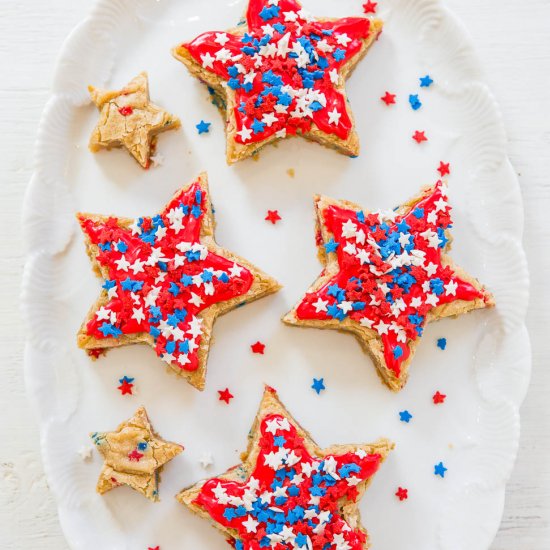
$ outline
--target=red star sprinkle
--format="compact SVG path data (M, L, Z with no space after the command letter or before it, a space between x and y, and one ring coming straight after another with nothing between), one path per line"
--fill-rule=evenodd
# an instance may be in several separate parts
M122 395L133 395L133 391L132 389L134 385L133 383L129 382L127 378L125 376L121 381L121 385L117 387L121 392Z
M373 2L370 0L363 4L364 12L368 14L369 13L376 13L377 6L377 2Z
M231 399L235 397L229 392L228 388L224 389L226 390L218 390L219 396L219 400L229 404Z
M416 131L413 136L413 138L416 142L420 144L423 142L428 141L428 139L425 134L425 131Z
M450 174L450 163L445 163L441 161L438 170L441 176L442 177L443 177Z
M388 106L396 103L396 94L392 94L388 92L386 92L384 96L381 97L381 100Z
M265 346L264 344L259 341L252 345L251 344L251 349L253 353L258 354L264 354Z
M408 499L408 490L403 488L399 487L396 493L395 494L396 497L401 501Z
M133 108L130 106L124 106L119 109L119 113L124 116L128 116L132 114L133 112Z
M268 209L268 213L264 220L271 222L274 225L279 221L282 219L279 214L277 210L272 211Z
M445 394L441 394L438 390L433 396L433 401L435 405L444 403L445 400L447 396Z
M131 462L132 461L139 462L144 455L143 454L138 452L136 448L135 450L128 454L128 457Z
M157 547L152 548L154 547L148 547L148 550L160 550L160 546L155 546Z

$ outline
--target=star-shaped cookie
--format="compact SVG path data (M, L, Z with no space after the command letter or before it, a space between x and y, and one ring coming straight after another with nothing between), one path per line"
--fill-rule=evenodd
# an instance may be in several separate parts
M209 86L227 122L227 162L231 164L251 156L265 145L291 135L300 135L351 156L357 156L359 152L359 141L345 89L345 81L382 31L382 21L362 17L351 17L340 19L317 19L310 16L297 0L249 0L245 21L226 32L205 32L190 42L181 44L173 50L174 56L188 67L191 73Z
M319 254L324 270L300 301L283 319L288 324L352 332L372 358L383 381L394 391L401 390L407 381L409 365L427 323L445 317L454 317L473 310L494 305L492 296L479 282L457 266L447 254L450 248L451 208L448 202L446 183L438 182L394 211L371 213L352 203L319 196L315 198L317 222L316 230Z
M97 484L97 490L101 495L116 487L123 485L129 486L153 501L159 501L158 487L160 480L160 474L165 464L183 451L183 446L163 440L152 428L145 407L140 407L132 418L120 424L116 431L96 433L91 434L91 438L104 459L104 465Z
M249 436L248 450L242 456L242 463L221 475L198 483L177 496L179 501L200 516L211 520L237 550L254 550L262 548L346 549L360 550L368 548L368 535L360 522L358 503L374 475L394 445L383 438L372 444L335 445L322 450L287 411L272 388L267 388Z
M195 387L202 390L205 384L206 366L213 325L216 317L242 304L261 298L278 290L278 283L246 260L219 246L214 239L215 224L209 194L206 174L201 174L197 180L177 192L164 209L157 216L132 219L79 213L78 219L85 235L87 251L96 272L104 281L101 296L89 312L78 334L78 345L94 357L111 348L133 343L146 343L153 347L158 356L177 374L185 378Z
M180 127L180 120L154 104L150 102L148 79L147 73L143 72L136 77L122 90L108 91L89 86L90 97L100 112L100 118L90 138L89 146L91 151L96 152L102 149L125 147L143 168L148 168L155 150L157 137L160 133Z

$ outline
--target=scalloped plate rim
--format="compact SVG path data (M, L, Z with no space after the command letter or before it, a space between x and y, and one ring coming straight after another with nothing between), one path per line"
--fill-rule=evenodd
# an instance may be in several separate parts
M52 354L47 345L40 349L27 339L24 355L24 373L25 383L30 402L38 420L40 431L40 448L47 478L57 504L60 522L69 546L80 547L81 541L69 527L70 519L75 512L67 508L62 500L62 493L55 478L51 475L48 454L48 443L46 437L52 418L43 416L44 409L36 389L37 382L32 378L36 371L32 357L40 356L45 363ZM23 210L23 224L27 232L31 231L27 217L28 212L34 204L32 190L43 183L40 179L41 171L36 162L44 148L43 133L56 101L62 97L76 106L78 102L67 92L52 93L45 105L37 132L38 136L35 146L35 167L24 197ZM74 39L83 35L87 27L101 12L101 8L106 8L111 4L110 0L96 0L90 8L88 16L75 26L66 38L56 59L52 91L58 86L60 66L69 57L69 46ZM49 253L43 249L31 249L26 237L26 260L24 269L22 289L22 307L24 319L28 327L27 309L32 291L32 274L30 270L36 255ZM442 17L451 18L463 34L466 41L462 46L470 60L475 62L478 70L482 70L476 52L474 42L463 23L443 4L443 0L429 0L442 13ZM529 368L525 368L524 381L525 389L516 401L510 403L517 417L518 426L520 426L519 408L525 397L532 368L531 361L530 336L526 330L526 352ZM516 191L520 189L519 182L507 153L504 160L513 175ZM501 125L502 121L501 112L492 94L490 98ZM512 455L517 458L519 438L513 442ZM524 230L524 219L517 229L517 236L520 241ZM525 290L529 292L529 274L526 266ZM501 487L493 488L497 494L502 495L506 487L503 483ZM521 192L518 205L524 215ZM525 316L522 317L520 328L525 328ZM474 484L476 489L483 490L481 484ZM520 246L521 252L525 256L523 245ZM486 86L480 79L472 82L478 82ZM42 241L48 236L41 234ZM495 535L498 528L498 523L495 527ZM498 514L501 519L502 509Z

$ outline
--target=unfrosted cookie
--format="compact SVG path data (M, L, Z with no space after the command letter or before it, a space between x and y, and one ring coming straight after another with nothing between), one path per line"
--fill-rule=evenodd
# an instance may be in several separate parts
M242 455L242 462L221 475L201 482L177 495L178 500L196 514L209 520L228 538L231 545L238 550L251 550L261 548L301 548L316 549L332 548L361 550L368 548L368 536L360 521L358 503L374 475L393 447L392 443L385 439L369 444L334 445L322 450L287 411L272 388L267 388L249 436L248 450Z
M448 202L446 183L438 182L435 186L425 189L415 198L393 211L371 213L350 202L315 196L315 207L317 220L316 235L319 257L324 268L322 273L299 302L283 319L287 324L352 332L373 359L384 382L394 391L399 391L406 383L409 366L426 324L431 321L494 305L492 296L479 282L457 266L447 254L450 248L451 207Z
M188 67L191 73L209 86L219 107L226 118L227 148L227 160L230 164L251 156L265 145L292 135L300 135L351 156L359 155L359 140L345 90L345 81L382 31L382 22L364 17L349 17L341 19L317 19L309 15L297 0L249 0L246 18L237 27L224 32L205 32L190 42L184 43L173 49L174 56Z
M153 501L159 501L158 487L160 480L160 474L165 464L183 451L183 446L163 440L153 429L144 406L140 407L132 418L120 424L114 432L98 432L91 434L92 440L104 459L104 465L97 484L97 492L103 494L116 487L123 485L129 486Z
M278 283L246 260L219 246L214 239L214 220L209 194L206 174L202 174L197 180L177 192L164 209L156 216L133 219L79 213L77 217L85 236L87 251L95 271L103 280L103 291L89 312L78 333L78 344L94 358L111 348L134 343L148 343L173 372L185 378L195 387L202 390L205 384L206 366L214 321L217 317L242 304L261 298L278 290Z
M91 151L96 152L102 149L125 147L143 168L148 168L155 150L157 137L162 132L180 127L179 119L170 114L150 101L147 73L143 72L136 77L122 90L112 91L102 90L89 85L89 90L92 100L100 112L100 118L90 138L89 146Z

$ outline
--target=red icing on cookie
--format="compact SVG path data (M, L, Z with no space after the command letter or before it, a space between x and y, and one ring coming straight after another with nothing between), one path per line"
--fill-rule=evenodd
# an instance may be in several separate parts
M286 417L272 413L261 420L260 452L250 476L241 482L224 480L216 478L205 481L194 503L206 512L219 524L238 532L233 545L242 550L258 550L266 546L280 550L290 547L291 540L299 547L309 548L344 547L353 550L362 550L366 541L365 532L348 524L340 513L340 503L348 501L355 502L358 495L357 485L373 476L379 468L381 456L377 454L369 454L362 449L337 455L329 455L321 459L311 456L296 428Z
M470 301L484 298L484 294L462 279L450 267L442 265L442 253L450 237L447 232L451 225L450 207L447 201L445 187L440 181L433 190L405 214L400 216L390 215L391 221L378 214L368 214L332 205L320 213L327 231L333 234L333 239L324 244L325 251L337 253L339 272L328 282L316 291L308 293L296 309L298 319L351 321L375 330L381 338L386 364L398 377L401 372L401 365L410 355L410 345L422 335L428 313L436 307L459 300Z
M191 55L204 69L222 78L235 93L236 142L243 144L260 142L274 135L278 137L308 132L314 125L322 131L345 140L350 136L353 125L341 87L340 69L360 52L370 33L370 19L363 17L352 17L331 21L319 21L308 16L296 0L280 0L276 3L265 0L250 0L247 13L248 28L246 33L207 32L185 45Z
M91 242L100 248L95 260L108 271L104 287L108 295L109 301L93 314L87 325L87 333L96 338L119 338L124 335L149 333L155 341L157 354L165 361L188 371L194 371L199 367L198 351L202 336L200 313L212 305L246 294L252 285L254 277L248 269L214 253L201 243L201 224L207 203L205 192L197 182L175 196L159 216L139 218L129 227L115 217L106 220L82 216L81 225Z

